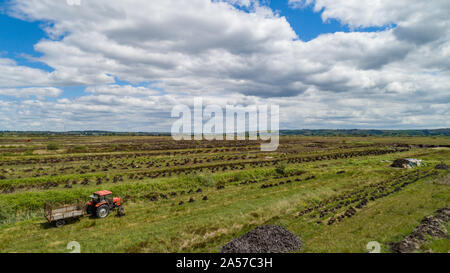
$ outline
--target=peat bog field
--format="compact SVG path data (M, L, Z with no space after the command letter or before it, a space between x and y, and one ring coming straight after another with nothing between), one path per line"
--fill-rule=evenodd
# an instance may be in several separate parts
M436 169L436 165L450 165L450 137L326 137L282 136L277 152L261 152L259 143L250 141L174 141L170 137L148 136L64 136L44 137L0 136L0 252L67 252L67 244L72 241L79 242L82 252L217 252L230 241L261 225L280 225L301 238L303 245L299 252L367 252L367 243L376 241L380 244L382 252L391 252L391 243L399 242L413 232L424 218L450 205L450 172L444 168ZM86 202L93 192L105 189L124 199L125 217L116 217L112 214L104 220L85 217L59 228L50 226L43 216L43 208L46 202L56 205ZM450 252L449 237L436 238L429 236L419 244L415 252ZM422 166L411 168L395 168L390 165L398 158L414 158L422 160Z

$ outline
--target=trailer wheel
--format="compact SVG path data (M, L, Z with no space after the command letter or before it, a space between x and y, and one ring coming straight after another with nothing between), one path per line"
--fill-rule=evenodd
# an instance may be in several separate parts
M61 227L65 225L65 220L60 219L62 220L58 220L55 222L55 226L57 227Z
M104 218L108 216L109 214L109 207L106 205L102 205L97 208L96 214L98 218Z

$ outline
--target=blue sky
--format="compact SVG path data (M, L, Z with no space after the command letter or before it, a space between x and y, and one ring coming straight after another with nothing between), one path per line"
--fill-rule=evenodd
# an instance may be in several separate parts
M41 0L10 0L11 6L0 0L0 107L0 129L27 129L57 130L61 128L77 129L144 130L165 130L170 124L170 118L164 119L175 102L189 103L194 96L203 96L208 100L225 104L278 103L281 110L281 128L374 128L385 129L449 127L449 73L450 23L448 17L449 5L445 0L431 3L381 0L375 7L367 1L345 0L308 1L310 5L293 8L300 0L226 0L216 3L206 0L153 2L133 0L133 4L117 1L100 0L93 2L81 0L79 5L74 5L75 0L59 1ZM18 14L24 15L29 21L14 18ZM51 39L46 31L51 31L58 39ZM225 5L233 5L242 11L229 9ZM150 112L156 119L146 120Z
M42 69L48 71L52 71L52 68L40 62L31 60L29 57L39 57L43 54L34 50L34 45L42 39L47 37L42 28L43 22L36 21L34 22L29 22L8 16L4 11L0 13L0 52L2 57L13 59L19 64Z

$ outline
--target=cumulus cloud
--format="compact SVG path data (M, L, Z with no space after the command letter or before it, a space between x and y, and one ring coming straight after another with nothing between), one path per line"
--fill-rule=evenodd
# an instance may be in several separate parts
M118 85L114 84L115 85L88 86L85 90L86 92L98 94L106 94L118 96L132 96L153 95L158 94L161 92L151 87L144 86L140 86L136 87L131 85Z
M181 1L110 0L82 1L80 5L69 5L64 1L42 0L13 0L8 10L10 15L25 20L41 20L49 38L39 41L34 48L43 55L37 59L55 69L51 73L18 65L11 60L0 58L0 90L4 87L11 95L17 87L62 87L76 85L86 86L85 94L81 97L50 102L43 100L29 100L19 103L5 102L10 111L26 111L40 114L30 115L25 124L45 124L45 117L80 125L110 126L122 131L121 126L142 127L146 124L166 124L172 105L181 102L189 102L193 96L205 96L216 102L231 102L244 105L259 102L275 102L281 105L282 123L289 128L310 127L374 127L448 127L450 63L450 5L448 1L419 1L293 0L289 1L293 7L311 7L321 14L323 20L335 19L353 29L368 27L386 27L376 32L341 32L324 34L308 42L301 41L287 20L257 0L238 0L216 1L203 0ZM116 79L130 84L117 84ZM246 7L247 12L236 7Z
M0 58L0 87L12 87L32 85L48 85L52 82L48 73L41 70L28 67L24 66L20 66L13 60L5 58Z
M0 89L0 95L7 96L11 96L21 98L27 98L31 96L35 96L42 99L42 98L47 97L54 97L52 98L58 97L64 92L60 89L52 87L32 87L30 88L20 88Z
M368 1L348 0L288 0L293 7L304 7L312 5L316 12L323 10L322 17L324 20L331 19L337 19L344 23L356 27L360 27L381 26L389 24L395 24L418 21L422 21L426 18L431 18L438 16L436 19L448 19L445 15L448 11L450 7L448 1L442 0L428 1L430 2L403 0L394 1L386 0Z

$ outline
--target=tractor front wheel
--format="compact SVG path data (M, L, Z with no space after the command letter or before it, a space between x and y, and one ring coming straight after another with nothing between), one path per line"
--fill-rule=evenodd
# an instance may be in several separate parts
M104 218L108 216L109 214L109 207L106 205L102 205L97 208L96 214L98 218Z
M120 217L125 215L125 212L123 206L119 206L118 208L117 215Z

